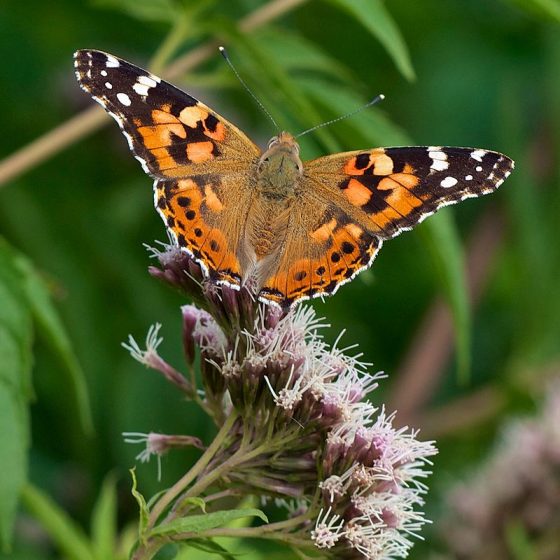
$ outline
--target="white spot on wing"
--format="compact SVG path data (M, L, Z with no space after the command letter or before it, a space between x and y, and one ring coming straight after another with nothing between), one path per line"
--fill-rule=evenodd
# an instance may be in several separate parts
M449 168L449 163L446 161L437 159L433 159L433 163L431 164L430 168L437 171L443 171Z
M482 157L487 154L487 151L485 150L475 150L472 152L470 157L480 162L482 162Z
M106 67L112 68L116 68L120 66L118 59L113 56L109 54L107 56Z
M138 83L145 85L148 87L154 87L156 86L158 82L154 79L154 77L147 75L140 75L137 80Z
M476 169L477 172L481 172L483 168L481 167L483 166L477 166Z
M106 77L108 74L106 70L101 70L100 73L103 77Z
M471 181L473 178L473 176L471 175L467 175L466 177L465 175L465 180L467 181Z
M458 182L456 178L449 176L447 177L441 181L440 185L445 188L450 188L456 185Z
M147 96L148 94L149 86L139 83L135 83L132 87L132 88L138 95L143 96Z
M111 89L112 89L113 86L112 85L110 82L106 82L105 85L106 88Z
M131 105L131 101L128 95L122 92L117 94L117 98L121 104L122 104L126 106L130 106Z
M140 75L137 79L136 83L132 86L134 91L141 96L147 96L150 88L156 87L158 82L154 78L149 75Z
M436 171L443 171L449 168L449 164L447 160L447 155L442 151L440 147L428 147L428 154L432 161L430 168Z

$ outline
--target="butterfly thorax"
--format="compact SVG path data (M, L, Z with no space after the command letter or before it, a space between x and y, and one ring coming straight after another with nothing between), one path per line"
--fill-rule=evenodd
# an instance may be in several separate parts
M299 145L289 133L283 132L270 141L267 149L260 158L255 169L254 181L255 191L247 219L240 260L242 271L255 270L254 267L258 262L257 273L263 280L278 263L277 257L281 251L287 235L292 206L297 197L301 184L303 167L299 154ZM244 257L253 254L252 258Z
M283 132L277 136L273 137L269 143L268 148L260 158L256 171L256 182L258 191L264 198L272 200L285 201L296 194L302 176L303 168L299 153L299 146L291 134Z

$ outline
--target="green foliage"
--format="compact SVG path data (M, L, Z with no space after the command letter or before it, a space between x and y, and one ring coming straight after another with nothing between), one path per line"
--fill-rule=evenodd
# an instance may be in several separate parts
M0 453L5 469L0 484L0 540L7 547L11 539L11 533L19 496L27 477L27 454L29 443L29 414L28 407L33 393L31 381L33 322L37 325L46 342L58 356L62 365L61 371L69 383L77 403L79 416L85 429L91 431L92 427L87 392L82 372L60 319L52 303L44 283L34 270L29 261L10 247L5 240L0 238L0 418Z
M95 5L104 8L109 8L121 11L140 20L151 22L159 22L168 24L172 24L182 16L183 10L182 3L176 0L95 0Z
M91 522L91 537L87 536L81 527L61 508L48 496L39 489L28 483L24 488L22 492L22 502L28 512L41 525L63 557L72 560L123 560L128 557L128 549L124 554L118 550L119 538L117 534L117 496L114 476L109 475L104 482L92 511Z
M32 330L31 312L21 284L22 279L14 259L14 255L6 243L2 242L0 246L0 424L0 452L2 457L3 475L0 479L0 539L6 550L9 546L19 495L25 482L27 470L27 450L29 443L29 419L28 406L31 393L31 385L30 381Z
M203 553L200 557L205 558L208 554L221 556L225 560L234 560L237 555L232 554L219 544L209 539L190 539L187 546L184 547L184 558L188 558L192 560L196 560L196 553L191 549L194 549ZM183 557L183 555L179 554L176 559L178 560ZM245 553L243 556L246 557Z
M451 308L453 315L457 348L458 368L460 379L464 384L468 381L470 362L470 331L471 327L470 312L470 305L465 278L464 261L462 247L458 232L450 213L443 212L435 216L419 230L423 234L432 253L435 264L439 273L438 277Z
M148 507L146 501L144 497L137 489L137 481L135 471L135 469L130 469L130 473L132 478L132 487L131 492L138 505L139 509L139 515L138 532L140 541L143 541L146 531L148 523L149 512Z
M115 546L117 539L117 507L116 484L113 476L108 476L103 485L100 493L92 511L91 529L92 541L95 560L106 560L112 557L115 551Z
M95 560L95 556L91 546L85 534L75 521L59 507L45 494L37 488L29 484L24 487L22 499L26 508L33 517L38 520L51 539L63 553L65 557L71 560Z
M560 22L560 2L557 0L506 0L510 3L526 11L530 14L533 14L545 17L557 22Z
M507 527L507 534L506 536L509 547L509 551L513 560L537 560L538 557L537 552L531 541L526 529L521 523L515 522L511 522Z
M160 536L175 535L181 533L190 533L197 534L207 530L219 527L223 527L232 521L248 517L257 517L268 524L268 519L262 511L252 508L246 509L234 509L198 515L192 515L188 517L177 519L168 523L159 526L151 532L151 536Z
M393 59L397 67L404 76L409 80L413 80L415 76L407 46L403 37L397 25L386 8L385 3L381 0L330 0L335 4L347 11L353 16L374 36L379 40Z

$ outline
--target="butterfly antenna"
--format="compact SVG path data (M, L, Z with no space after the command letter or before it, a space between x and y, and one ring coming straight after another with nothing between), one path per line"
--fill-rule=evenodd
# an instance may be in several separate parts
M385 99L385 97L383 94L379 94L374 98L370 101L364 105L346 114L325 122L321 123L296 135L295 138L298 138L316 130L327 126L355 115L365 109Z
M219 51L239 81L263 112L270 120L278 131L280 131L280 128L275 120L270 113L263 104L256 96L251 90L233 65L227 53L227 52L223 46L219 46Z

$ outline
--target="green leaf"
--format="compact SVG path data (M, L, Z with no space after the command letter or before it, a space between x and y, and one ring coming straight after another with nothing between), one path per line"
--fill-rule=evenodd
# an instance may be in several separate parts
M106 8L121 11L139 20L157 22L172 23L181 16L181 7L179 3L173 0L95 0L94 4L101 8Z
M468 382L470 365L470 342L471 324L470 307L464 271L464 262L462 246L451 211L444 211L430 218L419 230L430 250L438 270L441 283L453 316L457 351L458 373L459 380L463 383Z
M8 551L10 545L13 526L21 490L27 478L27 454L29 421L26 407L21 402L4 383L0 383L0 433L0 454L2 465L2 475L0 479L0 538L4 550ZM7 344L13 345L10 353L14 354L15 346L14 341L9 339L8 331L0 327L0 360L5 360ZM6 361L4 365L9 366L10 362Z
M510 4L514 5L519 8L529 13L548 18L560 23L560 0L508 0Z
M27 479L27 456L30 428L28 405L32 393L30 377L32 357L31 351L32 337L32 326L31 315L22 283L22 278L14 260L12 249L0 238L0 427L0 463L2 467L2 475L0 479L0 541L6 552L10 546L13 526L21 491Z
M210 529L221 527L236 519L247 517L258 517L268 524L267 516L260 510L251 508L249 509L242 509L226 510L215 512L209 514L197 515L174 520L169 523L161 525L151 531L150 536L155 536L172 535L182 533L191 533L198 534Z
M86 536L78 525L42 491L28 483L22 490L22 502L28 511L40 524L64 555L71 560L96 560Z
M197 549L207 554L215 554L220 556L226 560L235 560L236 556L240 556L240 554L233 554L216 542L210 539L189 539L185 547ZM194 554L190 551L185 553L185 559L192 559Z
M348 148L365 148L379 146L399 146L411 144L410 138L401 128L396 125L377 107L364 109L359 115L345 119L342 123L351 131L348 135ZM299 84L307 95L329 111L333 119L365 104L366 100L353 90L330 81L316 78L302 78L297 79ZM355 130L364 139L356 138ZM358 145L358 142L366 142L362 145Z
M117 507L116 484L113 476L109 475L104 482L98 499L93 509L91 526L92 542L95 553L96 560L106 560L113 557L116 546L117 524Z
M407 46L401 33L395 22L390 14L386 9L382 0L329 0L334 4L338 6L357 19L382 44L392 58L400 72L409 80L414 80L415 76Z
M335 78L341 82L355 82L355 78L347 67L328 55L325 51L300 35L290 32L287 28L278 29L267 27L256 32L255 37L264 53L282 67L290 72L301 72L304 76L311 72L328 74L330 78Z
M36 325L47 343L60 360L63 366L61 371L66 374L68 383L72 389L78 410L82 427L87 434L91 434L93 430L93 423L88 393L84 373L72 348L70 340L56 309L52 302L47 288L41 277L37 274L29 260L18 254L14 258L23 280L23 287L31 308Z
M183 500L178 508L179 510L183 510L184 507L189 504L193 505L199 508L205 513L206 513L206 503L202 498L198 497L188 497Z
M133 496L136 500L139 506L140 511L139 530L139 538L143 543L145 539L145 534L146 528L148 524L149 515L149 511L144 497L137 489L137 482L135 474L135 467L129 470L132 478L132 487L131 492Z

